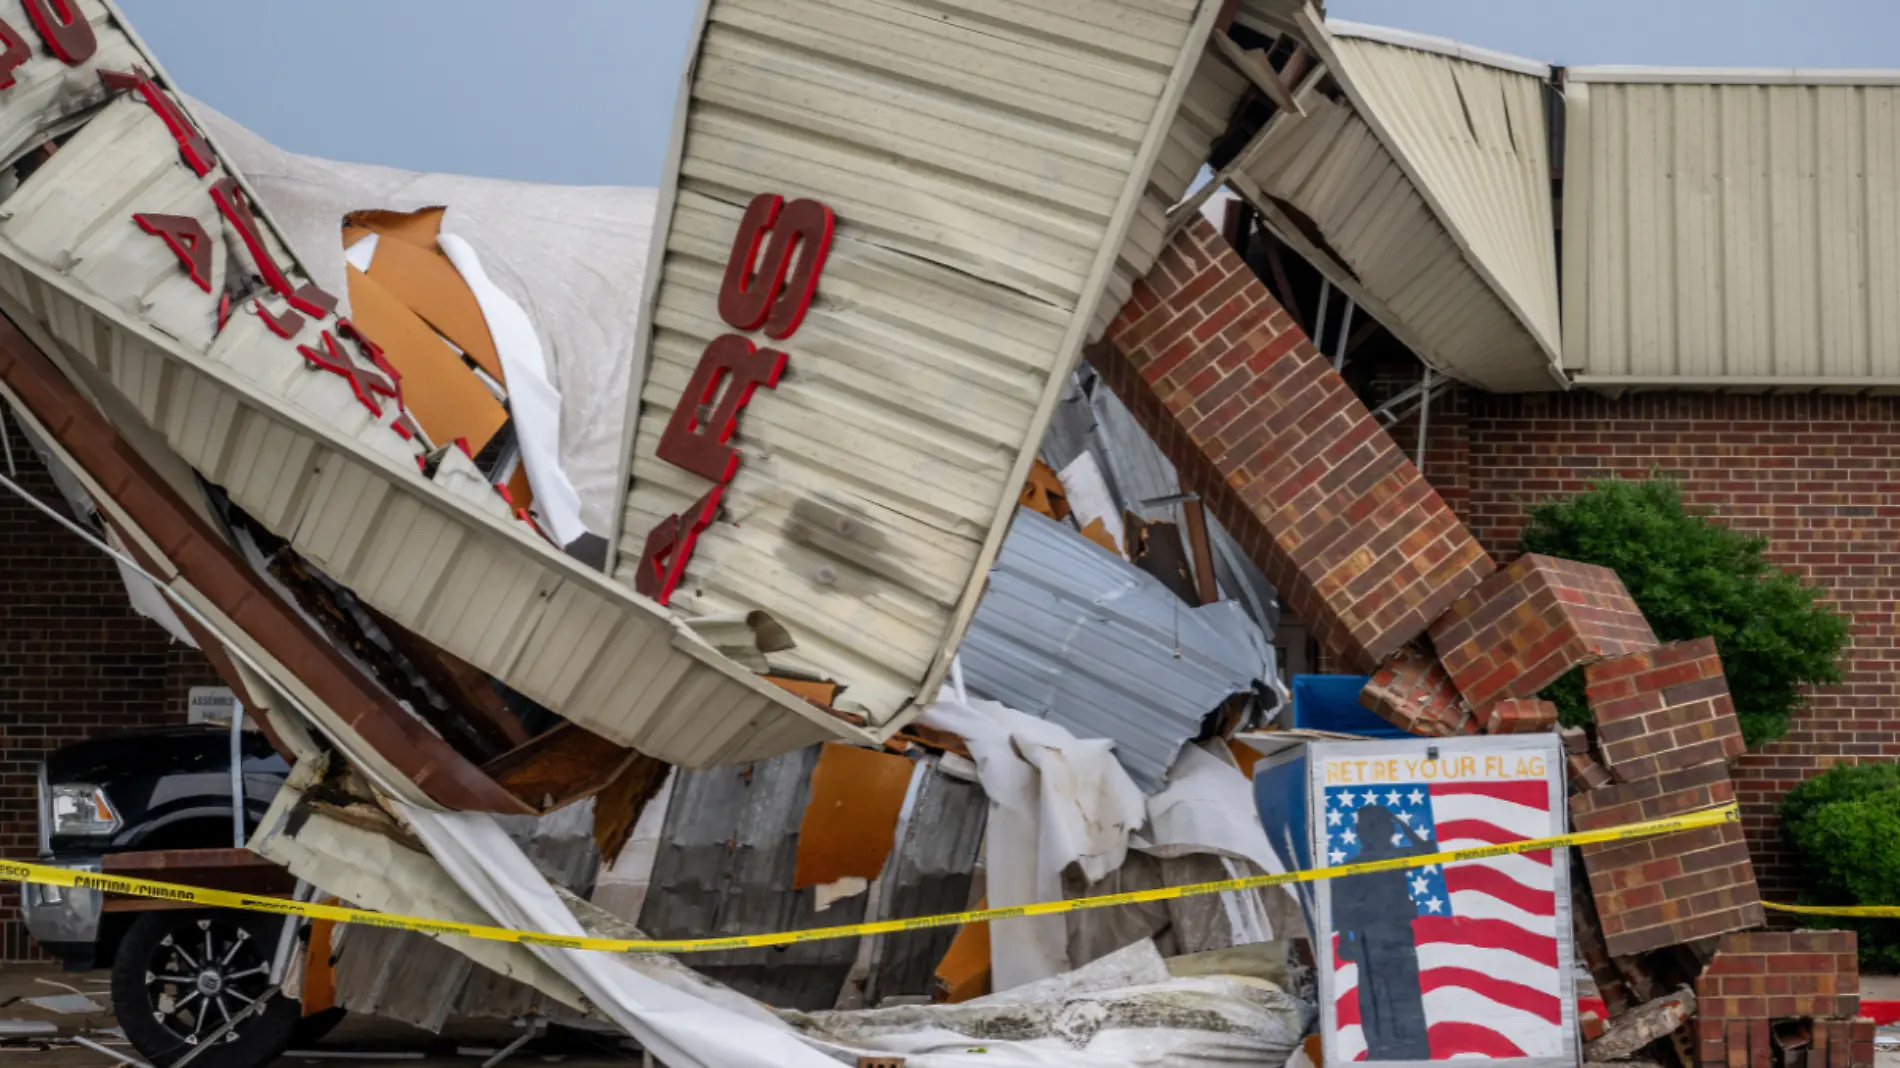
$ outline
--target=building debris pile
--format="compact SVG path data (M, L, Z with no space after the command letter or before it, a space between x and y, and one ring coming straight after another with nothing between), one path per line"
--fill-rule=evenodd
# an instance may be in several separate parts
M779 22L750 0L716 0L703 11L646 269L609 273L551 236L509 228L507 192L290 157L174 97L108 3L87 38L0 101L12 182L0 220L0 393L70 489L71 512L114 541L295 769L249 846L324 896L383 911L575 936L690 938L792 931L1181 886L1547 836L1603 828L1731 805L1741 737L1712 639L1662 644L1614 572L1533 554L1498 565L1342 375L1360 309L1421 360L1420 449L1435 368L1499 390L1560 382L1550 199L1543 72L1330 30L1318 8L1285 0L1015 6L982 22L826 3ZM455 1015L525 1016L623 1032L669 1066L1339 1065L1354 1060L1663 1061L1681 1068L1867 1068L1873 1025L1858 1017L1852 934L1769 932L1739 823L1580 849L1042 916L668 957L320 925L291 949L285 993L438 1030ZM1389 731L1304 731L1274 640L1295 619ZM1258 265L1200 210L1226 184L1324 281L1317 317L1290 310L1283 263ZM1394 52L1461 105L1448 159L1391 122ZM1447 191L1464 151L1530 221L1523 235L1482 229L1485 190ZM1581 669L1593 723L1560 730L1546 687ZM1369 248L1359 211L1403 224L1411 238ZM1312 342L1335 286L1344 311L1331 356ZM1575 1004L1573 964L1587 967L1603 1007ZM1321 758L1372 767L1337 781ZM1510 147L1476 144L1495 119ZM1497 281L1500 262L1544 266Z

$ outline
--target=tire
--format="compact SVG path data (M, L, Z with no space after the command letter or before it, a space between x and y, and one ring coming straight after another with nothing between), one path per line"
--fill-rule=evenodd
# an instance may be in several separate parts
M225 1014L234 1015L269 988L268 971L283 920L276 917L229 910L149 911L130 926L115 954L111 984L116 1020L138 1053L157 1068L167 1068L198 1045L196 1040L221 1026ZM261 1012L244 1020L223 1040L193 1061L191 1068L264 1068L288 1048L301 1017L299 1003L279 995ZM210 1006L200 1018L195 1006Z

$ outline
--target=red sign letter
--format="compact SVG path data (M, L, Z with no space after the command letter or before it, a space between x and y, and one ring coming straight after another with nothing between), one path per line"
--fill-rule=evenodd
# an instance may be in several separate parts
M211 291L211 242L208 234L201 223L193 217L163 214L134 214L134 221L144 232L162 238L190 273L191 280L207 293Z
M635 577L635 591L667 606L681 578L699 535L716 517L724 486L716 486L691 507L685 516L670 516L650 531Z
M31 48L15 29L4 21L0 19L0 44L5 44L4 52L0 52L0 89L10 88L17 82L12 72L28 60L31 55Z
M90 58L96 50L97 44L95 33L80 8L77 0L24 0L25 9L51 52L68 65L77 65Z
M238 231L267 285L276 293L288 295L291 289L288 279L272 258L262 238L254 216L235 179L227 176L213 185L210 191L212 197L225 217Z
M720 484L729 481L738 469L739 455L728 443L740 414L758 385L774 388L786 364L786 354L773 350L757 350L748 339L730 333L712 341L705 350L655 450L659 458ZM702 421L700 411L712 405L716 394L720 401Z
M783 199L775 194L759 194L748 206L733 244L718 301L719 314L734 328L745 332L763 326L768 337L786 339L798 328L810 305L832 241L834 221L830 208L809 199L796 200L779 211ZM771 239L762 264L757 264L760 245L769 231ZM793 255L800 254L796 270L792 270Z
M185 117L174 101L143 73L130 74L112 71L101 71L102 81L111 89L138 92L145 101L159 116L178 143L185 162L200 177L207 175L217 163L207 141Z
M309 346L299 346L298 350L309 364L316 368L334 373L345 379L358 399L372 414L380 417L382 410L366 390L357 368L349 356L340 349L334 335L326 329L320 336L326 351L319 351Z

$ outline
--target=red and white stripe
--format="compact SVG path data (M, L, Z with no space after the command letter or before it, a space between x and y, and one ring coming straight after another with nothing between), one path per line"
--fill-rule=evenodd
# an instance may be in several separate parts
M1444 875L1451 900L1450 916L1420 916L1414 923L1428 1036L1433 1059L1561 1056L1563 1049L1561 982L1555 880L1551 854L1547 852L1489 858L1446 866ZM1550 813L1548 783L1536 782L1437 786L1432 792L1433 818L1441 851L1503 843L1558 834ZM1335 1057L1362 1060L1368 1053L1360 1023L1357 964L1340 962L1334 979Z

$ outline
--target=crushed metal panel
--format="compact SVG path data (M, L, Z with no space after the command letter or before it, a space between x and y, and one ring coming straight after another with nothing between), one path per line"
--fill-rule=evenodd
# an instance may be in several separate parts
M1472 266L1454 238L1384 144L1350 104L1336 101L1317 91L1317 76L1310 76L1297 94L1307 114L1280 113L1268 121L1245 161L1229 177L1234 188L1258 210L1276 233L1424 360L1446 374L1493 392L1548 390L1557 385L1549 356L1499 295Z
M40 56L25 66L75 90L54 109L78 129L5 199L0 229L0 309L38 327L118 394L175 452L318 567L392 619L591 731L684 765L754 758L832 737L866 739L867 735L725 661L657 607L558 552L525 526L425 477L416 462L421 447L398 428L399 406L368 391L362 362L353 376L317 369L299 346L329 360L322 336L342 329L330 314L309 314L286 339L265 324L265 312L281 321L293 308L273 292L234 303L227 323L217 314L228 250L246 272L272 261L293 291L308 281L259 204L227 221L212 192L232 204L243 181L194 140L189 151L206 170L195 174L171 129L185 107L156 85L133 88L86 112L105 98L91 91L100 62L157 70L110 5L85 4L100 42L97 56L77 69ZM192 280L189 260L134 222L134 213L173 215L214 235L206 289ZM0 103L0 133L45 126L47 94L12 90Z
M815 889L793 890L801 819L810 797L810 779L819 759L820 747L810 747L754 764L679 772L639 927L655 938L710 937L727 934L758 933L861 922L869 895L844 898L822 913L815 910ZM782 949L751 949L695 954L687 960L692 968L746 995L779 1007L813 1010L832 1008L858 955L857 938L796 944Z
M1095 546L1067 526L1025 510L1018 515L991 577L988 591L959 654L969 690L1017 710L1057 722L1082 738L1108 738L1131 777L1150 792L1161 787L1181 747L1199 734L1204 719L1226 698L1275 675L1265 638L1233 601L1192 608L1151 576Z
M1344 23L1330 23L1333 73L1464 251L1472 267L1490 283L1554 363L1561 349L1547 100L1549 65L1460 48L1456 44Z
M743 461L724 495L725 519L704 531L672 605L689 616L769 610L798 641L786 662L848 687L842 699L888 733L934 692L977 595L1056 395L1102 298L1220 4L1198 0L937 6L858 1L712 0L703 6L678 119L636 364L647 369L626 449L632 485L618 539L618 578L633 581L649 531L708 492L708 482L657 458L656 444L707 342L724 334L715 299L742 208L761 192L816 199L836 212L836 234L811 311L790 341L784 381L754 394L744 416Z
M1060 403L1043 446L1043 456L1054 468L1065 468L1084 451L1093 454L1121 508L1146 519L1186 526L1182 504L1171 500L1182 492L1177 471L1120 400L1100 382L1092 368L1084 366L1076 371L1076 381ZM1271 640L1279 623L1278 593L1253 560L1213 515L1205 516L1213 554L1215 577L1223 595L1238 601L1256 625Z
M1584 385L1600 388L1863 388L1900 384L1900 304L1887 298L1900 289L1900 72L1575 68L1567 72L1564 259L1565 363Z
M943 772L939 763L933 762L925 769L905 835L885 873L878 918L899 919L957 912L971 907L970 894L987 824L989 801L979 784ZM876 936L867 1001L871 1006L888 997L930 995L933 991L935 970L957 935L957 927L940 927Z

